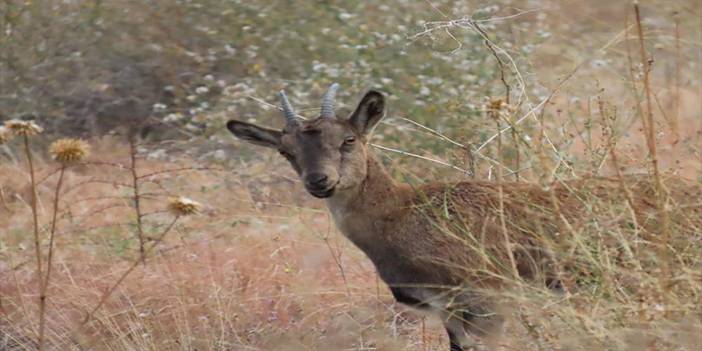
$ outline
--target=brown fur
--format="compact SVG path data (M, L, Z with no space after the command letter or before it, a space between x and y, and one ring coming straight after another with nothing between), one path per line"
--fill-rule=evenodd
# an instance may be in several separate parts
M379 93L369 92L348 120L321 118L302 122L299 126L278 132L231 120L227 126L238 137L259 144L276 148L289 159L313 195L325 198L339 230L368 256L399 302L435 312L442 318L450 337L452 350L461 350L472 345L471 337L490 333L499 326L501 317L494 313L495 302L484 291L504 287L517 280L539 281L558 290L565 285L577 286L578 274L565 272L578 265L579 257L574 257L568 268L555 254L563 256L575 249L565 238L585 233L589 225L610 226L613 233L622 234L615 228L633 228L621 235L643 235L653 243L660 234L655 187L646 176L628 176L624 178L591 178L552 183L547 190L535 184L516 182L469 181L451 184L431 183L417 187L394 181L368 148L366 140L373 127L383 116L384 101ZM693 231L702 227L701 187L672 178L664 181L671 228L677 239L669 244L683 249L701 236ZM611 252L624 263L629 252L617 249ZM616 234L600 239L618 248Z

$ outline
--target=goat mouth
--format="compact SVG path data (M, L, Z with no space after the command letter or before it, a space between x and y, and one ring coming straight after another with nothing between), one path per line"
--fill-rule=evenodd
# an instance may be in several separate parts
M327 198L332 197L335 192L337 183L325 189L309 189L308 187L307 191L313 196L317 198Z
M330 197L334 194L335 188L336 187L331 187L331 188L323 190L309 190L308 188L308 192L313 196L317 198L326 198Z

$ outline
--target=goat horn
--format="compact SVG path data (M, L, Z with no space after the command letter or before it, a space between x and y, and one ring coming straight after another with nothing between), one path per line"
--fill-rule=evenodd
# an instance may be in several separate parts
M290 103L284 91L285 90L280 90L278 94L280 98L281 105L286 123L289 125L298 125L298 120Z
M335 115L334 108L336 91L340 88L338 83L333 83L328 89L323 96L322 100L321 109L321 117L326 118L333 118Z

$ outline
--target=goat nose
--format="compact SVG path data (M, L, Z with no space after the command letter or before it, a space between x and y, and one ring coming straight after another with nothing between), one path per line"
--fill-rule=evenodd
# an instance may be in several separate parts
M306 176L306 182L308 187L319 188L325 188L328 177L326 174L322 173L311 173Z

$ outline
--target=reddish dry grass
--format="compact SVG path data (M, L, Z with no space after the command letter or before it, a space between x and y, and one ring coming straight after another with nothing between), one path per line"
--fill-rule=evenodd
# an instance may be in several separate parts
M48 319L48 342L54 349L72 349L79 342L98 350L179 350L183 349L240 350L430 350L447 348L447 339L438 321L420 317L395 304L386 286L379 281L369 260L336 232L322 203L306 195L288 166L271 153L263 153L262 160L214 170L167 173L152 178L160 183L146 183L144 191L188 196L207 205L201 215L183 219L152 256L120 286L80 334L75 327L125 269L138 257L138 243L129 199L129 189L115 184L130 184L128 171L106 165L74 167L67 173L62 208L71 210L59 222L54 273L49 290ZM540 349L599 349L605 343L637 350L655 347L693 350L702 340L697 330L702 323L699 301L671 301L671 311L660 311L656 273L633 276L648 293L636 300L608 301L602 297L577 295L562 299L536 292L512 297L512 319L507 322L504 350ZM615 155L624 174L648 169L645 139L638 120L632 119L635 102L614 66L597 71L584 69L568 83L569 88L549 102L545 128L552 137L561 139L562 152L579 162L576 174L617 175L610 157L601 164L583 165L607 153L610 146L597 123L602 119L597 105L601 98L606 108L619 108L618 137ZM36 336L38 290L34 267L27 175L22 162L0 164L0 184L4 193L0 205L0 349L33 349ZM680 116L669 113L675 109L674 82L658 68L655 82L657 127L661 168L699 182L702 166L702 128L699 81L680 86ZM559 65L562 46L571 45L572 33L564 33L533 58L537 76L553 79L571 69L571 65ZM128 146L111 138L92 142L93 159L128 165ZM145 201L144 212L154 212L146 224L146 235L153 238L171 217L163 211L167 196ZM185 158L170 160L140 160L140 174L196 165L198 160ZM55 177L39 185L40 223L47 223ZM408 174L447 174L424 163L400 162L395 159L393 171ZM601 319L614 317L640 321L636 328L626 323L614 332ZM609 42L622 25L618 19L613 24L596 35L600 44ZM699 271L687 275L693 296L700 297ZM522 150L523 156L550 172L549 165L539 164L535 150ZM56 170L56 165L40 161L39 179ZM524 179L538 180L540 170L533 168L521 173ZM589 145L584 128L585 120L594 122ZM84 183L94 178L107 183ZM573 102L573 92L583 94ZM584 12L597 10L584 5ZM453 180L465 175L452 173ZM222 167L205 162L205 167Z
M61 208L68 209L59 223L55 265L56 269L49 289L48 326L49 344L58 349L70 349L79 341L100 350L151 349L158 350L195 349L263 350L354 349L403 350L433 350L447 347L447 340L438 320L425 320L395 304L387 288L378 279L370 262L353 246L337 234L322 203L304 194L291 169L271 153L263 153L265 159L228 168L185 158L168 161L140 159L140 175L183 167L207 167L211 170L158 174L142 191L187 196L206 204L203 214L183 220L149 260L126 279L81 333L75 333L76 325L124 270L137 258L138 247L129 200L130 190L116 184L130 184L129 172L115 167L90 165L71 168L66 176ZM0 206L0 345L32 349L35 341L38 291L32 255L30 197L23 162L0 165L0 177L5 201ZM588 350L599 346L588 337L606 332L598 323L598 307L586 298L573 297L565 308L580 325L565 327L567 321L553 322L560 304L537 294L531 301L518 297L523 302L507 325L508 337L501 343L505 349L541 348L545 345L577 346ZM686 107L680 121L683 127L676 136L665 125L660 140L663 167L691 179L700 174L700 128L691 102L695 95L684 95L681 100ZM624 173L646 169L644 142L634 122L617 144L617 154ZM687 317L656 323L664 329L656 337L690 349L702 341L693 329L702 321ZM93 141L93 159L128 164L127 146L113 139ZM163 211L167 195L144 201L144 212L153 212L146 223L146 235L153 238L171 217ZM650 322L642 322L640 329L622 329L620 342L648 347ZM40 223L47 223L55 176L39 184ZM621 310L646 316L656 314L654 301L642 295L642 301L622 303ZM593 151L584 146L583 139L577 138L567 152L587 159ZM573 106L557 99L551 108L559 119ZM55 171L56 165L40 161L39 180ZM555 326L570 332L552 336L542 326ZM606 161L600 174L615 174L611 160ZM605 149L609 146L595 130L596 148ZM689 310L689 302L679 301L678 308ZM583 336L572 330L585 330L589 336ZM92 179L106 182L86 183Z
M114 198L131 195L128 190L115 184L128 184L129 172L110 166L81 166L68 171L62 205L65 211L59 226L54 275L49 289L48 332L49 345L59 349L75 348L77 342L101 350L145 349L164 350L188 349L269 350L345 349L426 350L446 348L447 341L439 322L422 318L395 304L386 286L379 281L370 262L346 240L338 236L322 203L306 196L284 164L273 159L222 171L215 165L209 165L213 170L167 173L151 178L161 185L147 184L142 191L184 194L207 205L201 215L185 218L151 258L125 281L82 331L76 332L77 323L95 306L101 295L137 257L138 247L128 200ZM0 326L6 345L32 349L35 337L37 291L29 231L31 220L26 202L29 195L21 165L3 165L0 179L6 194L0 225L4 233L0 278ZM541 339L566 346L591 342L576 333L560 335L558 343L545 331L531 331L523 326L554 318L554 313L540 305L538 295L534 302L526 301L507 326L510 335L501 344L506 350L521 349L527 336L531 337L528 348L541 347L532 340ZM144 211L156 213L146 222L147 236L154 237L170 215L158 212L165 207L167 196L145 201ZM109 139L94 142L94 157L112 162L126 162L127 156L118 142ZM139 174L192 166L197 162L188 159L170 161L142 160ZM41 223L46 223L54 178L50 178L39 186ZM569 308L582 309L584 328L592 322L587 300L574 297ZM671 321L671 327L681 332L680 345L693 345L698 342L683 330L684 321ZM53 171L53 166L43 161L39 179ZM635 332L622 337L638 339ZM270 169L284 169L283 173L271 173ZM85 183L97 179L108 183ZM691 327L700 321L689 321Z
M269 350L347 349L426 350L446 348L447 341L439 321L420 317L395 304L386 286L379 281L370 262L346 240L338 236L322 203L306 196L289 167L271 153L264 153L262 162L241 163L236 167L223 167L186 158L168 161L140 159L140 175L184 167L207 167L211 170L159 174L150 178L142 191L187 196L206 204L203 214L183 220L145 265L130 275L81 333L75 333L75 326L138 255L138 243L133 224L134 213L127 198L131 190L117 184L130 184L129 171L112 166L92 165L73 167L66 175L61 207L67 210L59 223L54 276L49 290L48 325L49 345L65 350L80 342L102 350L147 349L161 350L192 349ZM4 203L0 204L0 333L0 345L33 349L36 330L38 291L32 256L30 198L23 162L0 165L0 174ZM508 336L502 344L505 349L539 348L545 345L580 345L586 349L599 345L573 331L554 336L538 327L541 321L553 320L558 314L538 303L559 307L554 301L537 297L530 302L526 300L507 325ZM702 135L695 114L694 93L680 97L684 107L679 123L688 127L675 134L664 124L659 142L663 167L691 179L700 174L699 152ZM644 142L634 122L617 144L619 164L624 172L646 170ZM93 141L93 159L128 165L128 147L113 139ZM590 300L573 298L568 306L583 330L597 335L597 308L591 310ZM153 238L170 217L163 212L167 195L144 201L144 212L153 212L146 223L146 235ZM585 159L609 147L598 129L593 131L594 146L585 147L584 139L577 137L567 152ZM678 331L678 346L700 344L690 329L701 322L696 320L670 321L669 329ZM47 223L55 177L51 177L39 185L40 223ZM564 119L569 110L589 110L556 98L552 109L556 119ZM621 341L649 340L636 330L624 330ZM40 161L39 180L55 171L56 165ZM643 305L621 305L622 310L643 311L655 304ZM611 160L606 160L600 174L615 174ZM599 112L593 110L591 118L597 121ZM541 325L560 326L549 321Z
M262 167L251 166L235 172L192 171L162 176L163 185L206 204L203 214L184 219L145 266L136 270L117 290L83 332L74 334L76 325L136 257L134 231L130 226L111 226L130 221L134 214L126 201L112 197L127 194L123 188L105 183L83 184L80 189L65 192L62 203L70 208L70 217L60 222L54 275L49 289L48 328L49 344L59 348L70 348L77 341L102 349L296 349L312 347L318 349L381 347L385 349L432 349L445 342L442 328L433 325L422 339L421 320L396 306L386 287L378 281L371 264L350 244L335 234L329 217L319 204L306 198L293 182L282 180L280 175L265 175ZM30 223L22 183L23 171L16 165L4 165L1 180L10 197L0 225L5 233L0 288L2 315L0 329L10 343L32 348L35 335L37 289L27 229ZM126 172L105 171L114 167L81 166L67 173L67 189L96 177L114 183L128 183ZM97 143L94 154L105 160L125 160L126 155L115 152L114 140ZM152 160L143 164L140 174L181 167L192 162L164 162ZM147 235L155 236L155 227L163 225L169 215L157 213L147 224ZM50 198L52 183L47 180L38 191L44 202ZM165 204L158 200L146 202L145 212L161 210ZM52 166L44 164L39 174L47 174ZM44 210L40 221L45 224L47 214ZM156 191L152 185L143 191Z
M99 350L176 350L187 349L268 350L353 349L406 350L447 349L447 340L438 322L430 319L424 332L423 319L395 304L385 285L379 282L368 259L337 233L322 205L302 192L288 166L267 152L261 161L226 168L224 172L204 171L162 175L162 188L150 183L145 190L183 194L207 205L204 213L182 221L148 261L129 276L82 333L73 333L77 324L98 301L100 296L137 257L138 243L132 223L134 217L128 200L96 197L129 196L129 190L109 183L130 183L128 172L107 166L73 167L66 175L67 189L96 177L106 183L92 183L64 193L62 208L70 208L70 215L62 218L56 243L55 272L49 289L48 342L54 349L71 349L79 341ZM600 168L583 165L611 146L603 140L598 126L592 130L593 145L586 145L584 121L600 121L596 99L606 96L619 111L617 154L623 172L638 172L648 169L644 135L633 111L637 103L626 80L622 18L630 5L597 6L587 2L545 2L554 36L529 57L535 78L551 88L578 63L595 58L612 60L602 68L584 67L547 106L545 128L566 154L574 158L579 173L616 174L610 158ZM603 343L614 349L623 344L630 349L695 349L702 343L699 270L686 276L697 299L672 301L672 309L660 311L657 281L650 275L633 276L647 293L631 300L609 301L604 297L577 295L562 299L534 294L515 297L515 317L508 322L504 349L601 349ZM671 26L656 27L645 39L665 45L655 51L653 86L661 167L698 182L702 173L702 128L699 75L699 26L692 20L682 27L683 65L676 64ZM22 162L0 164L0 184L3 195L0 205L0 350L35 348L38 292L34 266L27 174ZM128 164L127 145L111 139L92 142L94 159ZM141 163L140 173L192 166L197 161L187 158L171 161L149 160ZM41 223L48 223L54 177L39 186ZM411 160L406 174L444 174L454 171ZM154 236L170 216L160 213L148 217L147 235ZM601 320L613 317L637 321L613 331ZM145 213L164 210L166 197L145 202ZM674 2L653 2L650 13L668 13ZM57 168L48 162L40 162L40 179ZM540 170L524 170L522 178L538 180ZM411 136L398 129L390 130L411 145ZM515 47L530 42L517 37L500 40L514 42ZM520 126L532 137L536 135L530 122ZM679 83L672 73L678 67L685 75ZM535 150L522 150L524 157L538 158ZM394 172L407 165L396 158ZM634 44L636 35L632 30L628 39ZM405 107L393 107L402 116ZM680 107L674 104L680 91ZM465 177L454 172L449 177ZM606 50L587 56L606 46Z

